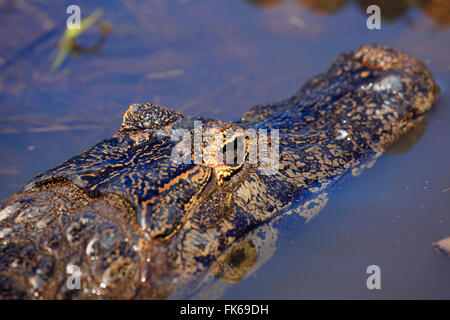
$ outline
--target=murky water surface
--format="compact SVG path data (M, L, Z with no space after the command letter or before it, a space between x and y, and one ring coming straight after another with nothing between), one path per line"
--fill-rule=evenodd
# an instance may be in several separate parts
M356 178L348 180L330 192L327 206L310 222L278 236L277 249L271 259L256 272L232 287L222 296L230 299L253 298L450 298L450 260L436 253L431 246L432 242L450 235L450 125L450 4L446 1L403 0L399 1L303 0L238 0L216 1L207 0L149 1L143 4L139 1L95 1L79 2L82 17L86 17L99 7L103 9L102 19L111 23L112 31L104 43L94 46L101 32L95 26L79 38L80 52L69 55L55 71L51 68L57 53L57 44L64 31L67 7L74 1L0 1L0 199L16 191L35 174L79 153L100 140L110 136L119 128L122 114L130 103L148 101L170 107L186 114L197 114L227 120L234 119L254 105L278 100L290 96L310 77L327 69L335 55L367 43L378 43L394 46L419 58L429 66L442 89L438 102L426 118L426 131L410 151L382 156L373 167ZM372 3L380 4L382 17L381 30L367 30L365 9ZM368 290L366 286L366 267L373 264L381 266L382 290Z

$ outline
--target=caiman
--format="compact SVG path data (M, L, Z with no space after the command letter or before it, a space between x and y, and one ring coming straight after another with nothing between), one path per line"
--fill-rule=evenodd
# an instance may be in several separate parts
M326 72L312 78L293 96L280 102L255 106L232 123L207 118L186 116L167 108L149 103L131 105L124 115L121 128L113 137L102 141L86 151L36 176L19 192L0 202L0 298L63 299L132 299L158 299L190 296L213 279L233 283L240 281L246 272L264 261L274 236L270 231L270 222L279 219L311 219L327 202L326 189L348 175L355 175L378 158L389 145L416 124L431 107L440 91L431 73L423 63L399 50L379 45L365 45L358 49L339 55ZM175 163L172 151L181 143L172 138L172 130L181 128L194 132L194 121L202 121L204 128L215 128L219 134L215 144L201 143L201 149L213 154L231 143L235 145L239 135L223 139L225 130L232 128L244 135L251 129L278 130L278 154L276 171L269 174L262 172L259 162L225 163L204 160ZM258 143L245 135L244 140L244 159L248 158L250 149Z

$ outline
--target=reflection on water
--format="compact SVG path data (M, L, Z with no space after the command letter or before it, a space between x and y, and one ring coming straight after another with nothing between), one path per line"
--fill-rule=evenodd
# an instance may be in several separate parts
M239 283L243 278L247 271L256 264L258 253L256 248L252 241L247 241L231 247L231 250L212 263L209 268L210 271L215 278L234 283Z
M244 0L247 2L254 5L268 7L279 4L284 0Z
M418 122L411 127L406 133L401 136L395 141L388 146L384 154L396 154L408 152L420 139L424 134L427 127L427 121L423 120Z
M296 2L300 3L306 7L311 9L320 14L330 14L336 12L346 5L347 0L329 0L331 1L323 0L316 1L312 0L299 0Z
M100 52L100 50L111 30L111 25L105 21L98 21L103 11L97 10L90 16L80 21L80 29L71 29L67 28L64 34L58 44L58 53L52 65L53 70L54 69L58 68L62 63L69 53L76 55L81 54L96 54ZM86 31L97 25L101 32L96 42L89 46L84 46L80 45L77 39Z
M418 57L428 65L442 88L441 96L434 110L424 122L388 149L392 156L381 157L371 169L345 183L325 198L328 203L307 225L295 226L268 225L240 242L212 266L207 278L198 288L196 297L255 298L449 298L448 261L434 252L430 244L449 235L450 223L448 216L450 177L448 168L450 103L448 84L450 80L449 45L450 4L445 0L361 1L292 0L174 1L153 0L140 5L136 0L100 2L94 1L82 6L82 17L87 17L99 7L104 8L103 18L113 24L112 32L102 46L91 55L73 55L67 58L56 71L51 70L59 39L63 35L68 1L52 2L0 2L0 170L0 199L18 190L36 172L47 169L80 152L102 139L111 136L120 124L122 115L129 104L148 101L170 107L187 114L198 114L226 120L234 119L252 105L274 101L288 96L313 75L322 72L337 54L369 42L392 45ZM383 19L382 30L370 31L365 28L365 10L368 2L380 5ZM367 291L365 268L371 264L381 265L383 289L377 293ZM89 30L78 39L80 47L88 47L98 40L99 30ZM432 24L432 28L416 27Z
M319 14L332 14L344 8L348 3L353 2L357 3L357 4L365 15L368 6L373 5L378 5L380 8L382 13L381 18L387 21L393 21L407 14L408 10L418 6L425 14L435 21L438 27L448 27L450 24L450 3L445 0L400 0L396 1L386 0L295 0L295 1ZM263 7L267 7L282 3L282 0L245 0L249 3Z

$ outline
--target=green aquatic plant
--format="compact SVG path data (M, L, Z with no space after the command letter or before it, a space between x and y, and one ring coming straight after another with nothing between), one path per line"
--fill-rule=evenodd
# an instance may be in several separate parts
M80 28L67 28L64 34L61 38L58 45L58 53L52 65L52 69L57 69L62 63L68 55L70 53L74 51L74 49L78 48L79 46L76 40L78 37L97 23L103 13L103 9L97 9L88 17L84 19L80 22ZM100 26L102 30L102 35L109 33L110 27L109 23L105 23Z

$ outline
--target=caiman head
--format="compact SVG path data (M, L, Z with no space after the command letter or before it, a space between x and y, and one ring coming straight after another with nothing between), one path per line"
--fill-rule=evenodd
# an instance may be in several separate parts
M236 125L206 118L183 116L179 113L161 106L147 103L131 105L124 115L122 125L118 133L112 138L103 141L87 151L34 178L24 189L27 190L52 179L68 179L93 197L111 193L125 197L136 210L136 222L153 238L168 238L184 222L189 214L195 211L206 198L217 189L229 189L233 176L242 176L248 170L243 161L246 157L248 141L239 138L244 137L245 131ZM242 145L239 153L235 148L231 156L232 161L226 161L227 149L238 145L238 140ZM237 161L237 156L241 157L242 161Z
M205 270L249 230L270 219L288 212L297 205L321 194L325 188L354 168L377 157L387 145L404 132L430 108L438 93L438 89L429 70L418 60L394 49L375 45L366 45L357 50L340 55L328 71L310 80L292 97L277 103L254 107L236 122L224 122L207 118L184 116L177 112L164 107L148 103L131 105L125 113L120 131L109 139L104 140L88 150L37 176L26 185L24 192L37 192L47 184L58 181L74 185L84 192L91 202L101 198L110 203L119 198L129 204L123 207L132 229L144 237L144 242L137 241L136 246L141 248L140 278L149 279L168 285L176 278L181 279L178 283L186 283ZM157 256L159 248L165 248L159 258L165 261L165 266L155 273L155 267L143 252L148 249ZM252 252L252 263L238 263L245 266L254 266L255 255L252 250L234 250L240 252ZM269 160L260 158L266 148ZM106 209L105 219L116 211ZM221 261L238 261L221 257ZM240 273L233 281L244 277ZM267 171L267 166L277 169ZM278 130L278 135L270 134Z
M25 189L52 178L67 178L92 195L114 193L125 197L137 209L137 221L142 228L150 232L152 237L167 237L184 223L187 217L200 209L205 210L204 202L210 203L215 194L220 194L220 198L207 206L215 209L217 215L225 215L228 208L236 206L235 192L253 197L258 190L267 189L268 194L257 200L264 203L269 198L285 198L290 191L289 185L282 185L274 188L273 181L287 180L282 171L261 179L261 164L257 154L262 147L258 140L259 136L249 134L250 129L280 129L280 154L276 161L280 163L281 170L291 169L294 176L304 171L292 159L311 157L320 162L322 154L304 154L293 148L292 140L303 141L310 143L311 130L324 132L320 140L329 139L328 147L343 147L332 143L345 136L345 141L354 136L353 144L364 143L377 151L385 144L393 140L430 108L438 93L438 89L429 70L418 60L398 50L382 46L366 45L355 51L340 55L326 73L312 79L293 97L277 104L256 107L242 116L241 121L229 123L206 118L184 116L177 112L161 106L150 104L134 104L125 112L120 130L114 137L101 142L89 150L34 178ZM257 184L248 185L252 190L242 190L245 181L258 180ZM244 211L248 209L241 201L240 205ZM305 180L298 176L297 184ZM268 148L270 154L270 135L269 131ZM199 144L195 141L197 136L201 136Z

